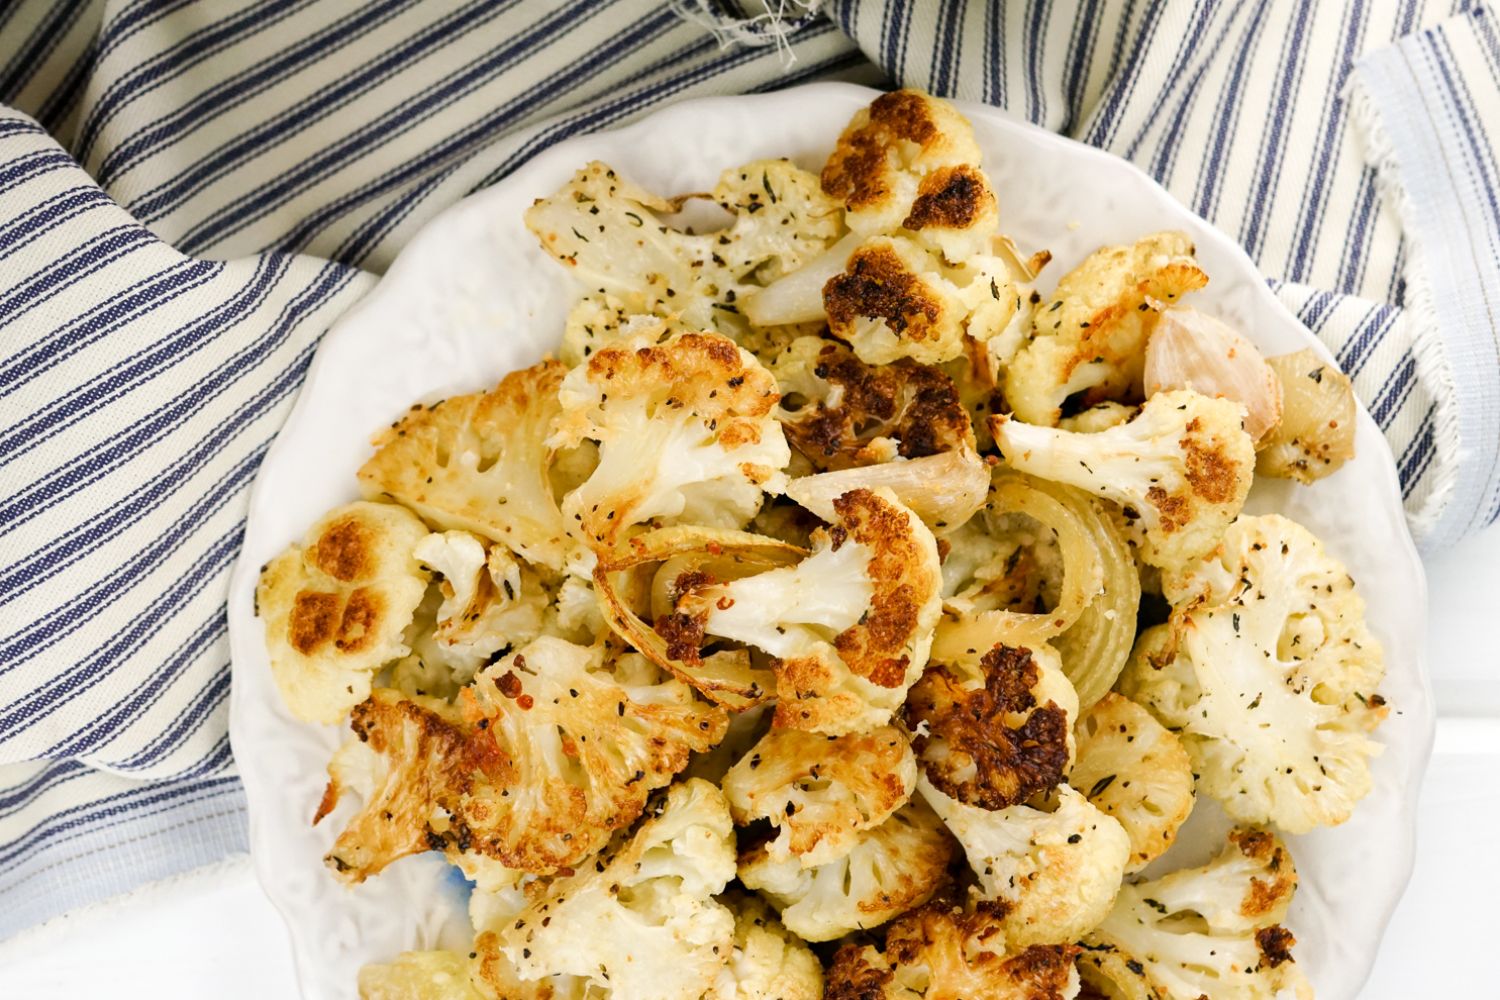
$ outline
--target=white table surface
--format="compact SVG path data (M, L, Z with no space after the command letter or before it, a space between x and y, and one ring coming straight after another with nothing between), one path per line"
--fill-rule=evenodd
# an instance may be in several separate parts
M1391 924L1363 1000L1394 1000L1500 996L1488 959L1500 930L1500 788L1500 529L1491 528L1456 551L1427 561L1432 606L1429 663L1440 716L1435 752L1422 794L1418 858L1413 881ZM26 936L16 947L0 949L0 999L21 1000L106 996L116 1000L275 1000L297 996L285 928L254 880L247 858L228 862L209 878L191 878L120 906L75 916Z

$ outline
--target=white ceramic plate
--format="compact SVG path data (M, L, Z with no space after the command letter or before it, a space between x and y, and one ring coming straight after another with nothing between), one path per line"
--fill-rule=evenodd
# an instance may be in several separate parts
M298 724L285 712L272 682L252 598L258 569L324 511L356 497L355 471L369 453L368 438L413 403L490 386L507 371L533 363L558 342L565 311L577 293L570 276L540 251L522 224L522 211L592 158L605 161L653 191L668 194L709 189L722 169L757 158L786 156L817 170L844 124L876 92L844 84L822 84L760 96L704 99L676 105L620 130L569 140L539 155L507 179L443 212L414 237L376 289L338 322L321 344L293 413L263 463L253 491L242 557L232 582L229 608L233 662L231 737L250 805L250 838L258 876L290 927L303 993L309 998L351 997L360 965L418 947L466 947L465 885L436 857L410 857L352 891L337 883L319 862L353 807L348 802L318 828L308 825L326 780L324 767L348 729ZM1395 710L1379 734L1388 749L1375 766L1375 788L1349 823L1290 842L1303 880L1289 923L1298 938L1297 956L1324 1000L1352 1000L1369 972L1383 928L1408 879L1413 859L1415 803L1433 732L1431 702L1422 661L1426 603L1423 573L1406 529L1392 457L1373 420L1361 409L1355 461L1310 489L1272 482L1256 486L1251 509L1280 511L1308 525L1352 571L1368 603L1370 624L1386 649L1388 674L1382 690ZM1001 204L1002 228L1024 248L1049 248L1055 256L1043 283L1053 282L1094 248L1170 227L1191 233L1211 282L1192 302L1243 329L1268 355L1321 345L1273 297L1251 261L1237 246L1125 161L1012 120L990 107L966 106ZM1184 835L1180 856L1207 855L1213 810L1202 808L1198 836Z

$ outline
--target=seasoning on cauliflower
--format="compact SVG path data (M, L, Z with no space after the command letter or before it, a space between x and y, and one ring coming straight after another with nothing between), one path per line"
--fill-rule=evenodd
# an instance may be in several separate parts
M358 501L332 510L310 528L302 545L293 544L262 568L255 596L255 611L263 621L271 673L291 714L306 722L335 723L369 694L375 671L410 652L403 635L426 591L428 575L412 553L429 531L415 515L394 505Z
M939 898L895 920L887 930L884 950L856 943L844 944L836 954L828 974L829 990L824 1000L1071 1000L1079 994L1079 980L1074 962L1080 948L1071 944L1034 945L1015 951L1008 949L995 904L981 903L967 912L953 901Z
M817 178L786 160L764 160L724 172L710 197L733 218L727 227L698 235L666 225L660 217L677 213L685 199L665 200L626 180L605 164L593 161L558 192L535 203L525 214L526 226L537 236L544 250L572 270L587 289L616 297L632 312L649 312L696 329L713 329L732 335L745 329L738 304L761 284L783 276L824 251L843 231L839 204L819 191Z
M734 833L728 810L720 792L706 781L692 780L672 786L638 829L572 874L555 877L512 922L478 935L475 946L483 979L487 956L502 955L522 981L552 976L575 977L600 997L698 1000L714 987L735 945L735 914L713 898L735 877Z
M721 583L697 573L679 578L673 613L657 617L654 630L666 639L672 658L693 663L707 635L756 646L773 657L778 700L775 725L834 735L863 730L888 722L925 665L940 607L941 576L935 540L922 522L887 491L852 490L834 501L835 525L814 533L813 552L800 563Z
M824 284L823 299L830 334L849 343L857 356L869 364L885 364L904 358L931 365L953 360L964 352L965 337L982 344L1005 333L1024 299L1004 259L986 255L969 256L963 264L948 264L938 252L904 236L877 236L860 245L848 258L845 269Z
M915 733L913 744L927 779L938 789L961 802L991 810L1006 808L1048 791L1064 781L1072 751L1071 725L1078 713L1078 700L1052 653L1044 647L1035 650L998 645L985 654L973 670L958 664L931 664L909 694L903 715L907 727Z
M468 959L461 951L405 951L390 962L366 964L358 973L359 1000L482 1000L482 995L470 985Z
M1154 395L1130 422L1095 433L1084 434L1026 424L1003 416L992 418L991 429L1007 462L1017 470L1046 479L1069 484L1120 504L1143 520L1147 546L1141 558L1160 568L1183 563L1213 548L1242 507L1251 485L1255 460L1253 444L1241 425L1243 407L1229 400L1208 398L1188 389Z
M629 526L654 518L715 527L741 527L758 511L764 491L780 492L790 452L773 412L779 397L774 380L755 358L726 338L706 333L682 333L655 345L639 338L604 347L568 374L559 391L563 412L552 446L565 447L587 440L598 441L600 462L588 479L564 498L562 511L597 551L611 550Z
M1194 778L1191 761L1180 740L1140 706L1112 691L1082 715L1076 728L1077 758L1068 782L1087 796L1090 802L1120 822L1129 838L1130 854L1127 872L1137 871L1168 850L1194 804Z
M557 394L567 368L555 361L547 361L509 374L492 390L449 398L427 406L417 405L373 439L377 450L357 473L367 497L389 496L440 528L465 530L506 545L528 561L561 571L569 549L567 528L555 498L548 472L556 456L547 442L559 413Z
M481 672L459 696L466 723L489 739L501 762L498 779L473 784L456 809L477 850L518 869L540 873L577 865L640 815L650 792L668 783L687 764L691 752L706 750L722 738L728 725L726 712L697 700L689 686L664 673L637 653L608 658L603 646L583 647L544 635Z
M1127 402L1141 397L1146 344L1164 303L1170 304L1183 294L1203 287L1209 280L1193 258L1194 248L1185 233L1167 232L1146 236L1130 246L1109 246L1096 251L1060 280L1051 300L1036 310L1031 339L1006 369L1005 396L1017 417L1029 423L1055 427L1069 398L1081 393L1084 406L1110 399Z
M1356 407L1351 380L1312 348L1291 354L1270 358L1267 363L1280 384L1283 406L1280 423L1262 440L1257 472L1268 477L1291 479L1306 485L1335 472L1355 455Z
M821 1000L824 996L823 970L820 962L807 945L790 934L763 900L753 895L734 892L723 899L735 910L734 946L728 962L720 971L712 988L704 995L703 1000Z
M861 833L854 849L837 860L812 868L803 868L798 859L773 861L764 845L741 851L738 876L744 885L759 892L779 909L782 921L789 930L810 942L833 940L850 931L873 928L927 901L945 883L947 866L954 853L953 841L936 815L922 801L914 799L879 826Z
M1218 799L1233 818L1248 823L1271 823L1291 834L1342 823L1371 786L1369 762L1382 748L1366 735L1386 715L1385 701L1373 691L1383 676L1381 650L1364 623L1364 605L1346 571L1305 528L1279 515L1240 518L1224 534L1218 550L1198 563L1163 577L1164 590L1177 609L1173 623L1144 632L1122 680L1122 691L1148 708L1167 726L1179 732L1204 791Z
M888 487L931 526L956 526L966 521L983 502L989 483L989 467L977 452L973 428L951 379L937 368L905 361L886 366L866 365L841 343L816 337L801 337L789 344L770 367L784 398L778 415L791 445L821 474L791 480L787 494L815 512L825 513L834 498L855 487Z
M959 263L985 250L998 224L996 198L980 167L981 153L969 122L948 102L913 90L900 90L882 95L855 115L844 131L823 170L821 180L824 193L845 202L845 223L855 232L866 236L907 230L941 250L949 261Z
M1272 833L1241 828L1231 832L1225 850L1203 867L1178 871L1157 879L1123 886L1109 915L1084 941L1079 965L1085 982L1112 996L1158 1000L1200 1000L1204 997L1255 1000L1312 1000L1313 991L1292 960L1293 935L1281 926L1298 880L1290 854Z
M451 707L435 699L410 699L391 689L378 689L352 710L351 728L358 738L337 750L328 767L330 779L312 822L316 824L332 811L348 791L362 799L359 812L350 819L323 860L344 882L359 883L402 857L431 849L468 848L467 837L454 819L461 797L480 773L499 773L498 751L466 730Z
M883 726L866 732L829 737L786 728L773 728L725 774L722 786L736 823L742 826L766 819L779 834L765 846L768 857L777 863L795 857L805 869L832 861L852 850L862 833L879 825L909 800L917 778L916 762L906 735L895 726Z
M1120 824L1066 784L1056 787L1054 812L1024 804L993 811L965 804L940 792L925 776L919 779L918 790L960 843L979 883L977 891L982 900L1002 902L1006 940L1014 947L1076 940L1097 925L1110 910L1129 856L1129 840Z

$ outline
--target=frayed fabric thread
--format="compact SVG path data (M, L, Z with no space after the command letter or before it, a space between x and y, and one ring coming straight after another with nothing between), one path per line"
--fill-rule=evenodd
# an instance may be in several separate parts
M796 63L796 56L790 45L790 37L818 17L823 0L759 0L760 12L735 14L722 9L726 4L712 0L670 0L670 9L685 21L703 27L718 41L721 48L737 45L749 47L776 47L786 69Z

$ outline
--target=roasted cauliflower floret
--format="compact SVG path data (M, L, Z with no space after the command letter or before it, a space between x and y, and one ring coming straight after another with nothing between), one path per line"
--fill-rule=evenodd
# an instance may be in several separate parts
M888 487L931 526L956 526L966 521L983 502L989 481L989 468L978 453L970 419L950 378L937 368L906 362L885 366L866 365L839 342L803 336L791 342L770 367L784 398L778 415L791 444L820 474L798 478L787 484L788 495L814 511L826 514L833 499L850 489Z
M1193 259L1194 247L1183 233L1167 232L1150 235L1129 246L1102 247L1060 280L1051 300L1036 309L1031 339L1006 369L1005 395L1016 416L1030 424L1056 426L1066 400L1080 393L1086 406L1109 399L1127 401L1141 397L1146 344L1163 304L1206 285L1208 278Z
M940 571L935 540L922 521L885 491L852 490L834 501L835 525L815 533L812 553L800 563L721 583L691 573L680 581L673 613L657 617L655 630L666 638L672 657L692 663L706 636L716 636L754 646L773 656L778 700L776 725L835 735L886 724L922 671L940 609Z
M405 951L390 962L366 964L358 973L359 1000L482 1000L482 995L470 985L469 961L462 951Z
M853 850L839 859L813 868L803 868L798 860L773 861L764 845L741 852L738 875L744 885L761 893L780 910L781 919L790 931L811 942L832 940L851 931L875 927L931 898L946 880L946 869L954 849L952 840L930 808L915 799L876 828L861 833Z
M1078 714L1078 700L1050 650L1042 651L998 645L984 655L975 670L956 664L931 664L909 694L903 714L925 775L934 786L961 802L993 810L1015 805L1054 788L1065 779L1072 751L1071 725Z
M1267 363L1280 384L1283 406L1280 423L1264 438L1256 471L1269 477L1291 479L1307 485L1336 471L1355 454L1356 406L1351 380L1314 350L1307 350L1271 358Z
M455 655L481 662L508 646L524 644L542 633L549 596L536 573L499 545L486 546L477 536L461 530L430 534L413 550L420 563L439 574L440 604L435 613L434 640Z
M481 672L459 698L466 722L491 740L502 762L499 779L474 785L457 808L478 850L515 868L542 873L575 865L604 846L612 833L636 820L650 792L668 783L688 762L691 751L705 751L725 735L727 714L696 699L691 689L634 653L607 660L603 647L582 647L545 635Z
M1074 962L1079 947L1071 944L1036 945L1009 951L995 905L982 903L968 912L950 900L934 900L896 920L887 930L884 951L870 945L846 944L837 951L828 974L829 990L825 1000L1071 1000L1078 995L1079 981Z
M946 263L941 254L905 236L876 236L851 252L844 270L827 281L822 290L830 334L849 343L857 356L869 364L886 364L905 357L929 365L953 360L964 352L965 338L983 344L1007 330L1022 301L1007 263L995 256L974 256L957 265Z
M722 787L736 822L743 826L764 818L779 832L764 848L774 863L796 858L805 869L835 860L853 849L863 832L878 826L909 800L917 778L916 762L906 735L895 726L884 726L862 733L828 737L791 729L773 728L724 776Z
M559 413L558 392L567 368L555 361L544 361L530 368L510 373L493 390L454 397L426 406L418 404L374 439L376 451L358 472L362 488L369 498L389 496L440 528L466 530L507 546L527 560L561 571L569 549L568 533L548 475L556 454L547 442Z
M1076 724L1078 756L1068 782L1087 796L1090 802L1120 822L1129 838L1130 856L1126 871L1137 871L1168 850L1194 804L1194 778L1191 761L1180 740L1140 706L1112 691L1087 711Z
M502 955L522 981L554 976L576 977L598 997L699 1000L714 987L735 945L735 914L714 898L735 876L734 833L727 806L718 790L705 781L692 780L673 786L639 829L572 874L554 878L516 917L497 930L481 933L474 944L483 971L487 955Z
M1218 550L1198 563L1164 577L1164 589L1178 610L1173 623L1144 632L1122 680L1122 691L1150 709L1166 726L1179 731L1204 791L1220 800L1228 814L1243 822L1272 823L1292 834L1343 822L1371 786L1369 762L1381 749L1367 734L1386 714L1383 699L1373 691L1384 675L1380 649L1365 625L1363 603L1346 571L1306 529L1279 515L1240 518L1225 533Z
M683 202L663 199L626 180L605 164L592 162L556 193L535 203L526 213L526 223L548 253L572 270L587 289L614 296L630 311L652 313L696 329L715 329L730 335L745 328L737 305L748 292L795 269L826 249L843 231L840 205L819 190L817 178L786 160L764 160L724 172L710 197L733 218L726 228L696 235L666 225L660 217L675 213Z
M292 545L262 568L255 597L256 614L263 620L271 673L290 712L302 721L335 723L369 694L373 675L380 667L409 653L404 633L426 592L428 575L413 553L429 531L409 512L395 505L358 502L332 510L310 528L302 545Z
M741 527L758 511L765 490L779 492L790 453L773 411L779 398L773 377L749 354L724 337L705 333L681 333L657 345L637 339L599 349L564 379L560 392L563 414L552 444L561 448L589 440L599 443L599 464L587 480L563 499L563 512L589 544L604 552L613 548L627 527L654 518L717 527Z
M845 203L845 222L852 231L865 236L902 230L916 233L956 264L984 251L998 224L996 198L980 167L981 154L968 121L946 101L911 90L900 90L882 95L856 114L845 129L821 174L823 192Z
M1154 395L1132 421L1097 433L1084 434L1036 426L1003 417L992 418L992 432L1007 462L1018 471L1078 487L1137 513L1144 524L1146 547L1141 556L1150 564L1163 567L1186 562L1213 548L1243 505L1251 484L1255 461L1253 444L1241 425L1243 410L1239 404L1185 390Z
M1289 955L1295 939L1280 925L1298 883L1291 856L1273 834L1240 828L1229 833L1229 843L1219 856L1203 867L1178 871L1158 879L1123 886L1112 910L1100 926L1084 940L1080 964L1085 980L1109 996L1141 1000L1199 1000L1203 997L1252 1000L1311 999L1314 994Z
M1065 784L1057 787L1053 812L1023 804L993 811L965 804L942 793L925 778L919 778L918 789L962 846L968 861L978 879L977 891L983 900L1002 903L1005 937L1015 947L1075 940L1097 925L1109 913L1129 856L1129 839L1118 822L1090 804L1083 795Z
M824 995L823 970L820 962L807 945L789 933L765 902L757 896L735 892L724 900L735 910L734 947L727 964L720 970L713 987L704 995L703 1000L822 1000Z
M360 811L349 820L323 861L345 882L356 883L383 870L390 863L408 855L432 849L455 847L467 839L454 818L463 795L481 774L499 774L501 762L493 746L464 727L451 707L435 699L410 699L391 689L378 689L351 711L351 728L358 738L336 751L328 767L330 779L312 822L317 823L332 811L348 791L361 799Z

